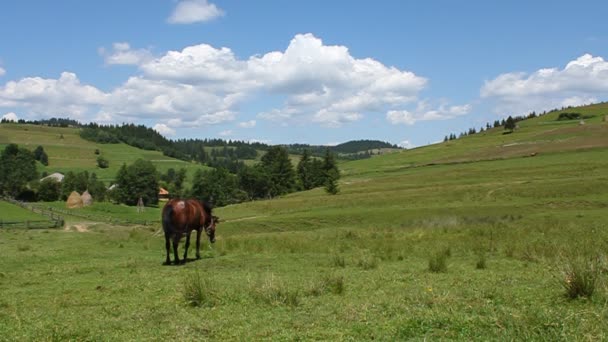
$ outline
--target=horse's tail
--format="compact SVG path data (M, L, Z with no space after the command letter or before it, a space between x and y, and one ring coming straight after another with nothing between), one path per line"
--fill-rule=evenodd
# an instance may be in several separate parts
M162 223L165 234L169 234L173 233L172 221L173 213L174 210L172 205L168 205L164 207L162 214Z

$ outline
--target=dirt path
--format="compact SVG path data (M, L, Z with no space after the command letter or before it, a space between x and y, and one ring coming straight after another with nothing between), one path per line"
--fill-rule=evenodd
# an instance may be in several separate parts
M83 232L88 232L89 230L87 224L83 223L74 223L76 224L65 225L67 226L63 229L66 231L70 231Z

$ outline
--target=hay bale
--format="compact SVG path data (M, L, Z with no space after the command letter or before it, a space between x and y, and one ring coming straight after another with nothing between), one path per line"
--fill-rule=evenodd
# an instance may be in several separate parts
M93 199L87 189L81 196L82 202L83 202L83 206L89 206L93 204Z
M82 208L83 206L83 202L81 197L79 193L75 191L73 191L68 198L66 202L66 207L71 209L74 208Z

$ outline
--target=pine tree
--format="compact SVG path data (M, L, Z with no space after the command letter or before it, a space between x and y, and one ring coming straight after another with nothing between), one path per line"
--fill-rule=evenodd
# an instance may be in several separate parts
M311 161L309 150L305 149L299 162L297 166L297 177L299 182L299 186L302 190L306 190L313 189L314 185L311 173L312 173L312 159Z
M505 122L504 127L505 130L509 130L511 133L515 129L516 125L515 121L510 115Z

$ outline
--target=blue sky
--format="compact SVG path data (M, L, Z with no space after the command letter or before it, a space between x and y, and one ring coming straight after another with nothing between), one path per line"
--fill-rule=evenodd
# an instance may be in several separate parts
M272 144L291 143L330 144L356 139L378 139L410 147L441 141L446 134L457 133L511 115L608 100L608 30L604 18L608 5L601 1L417 1L230 1L226 0L142 1L22 1L3 2L0 7L0 117L32 119L69 116L84 122L115 123L132 122L153 127L170 138L216 138L265 141Z

